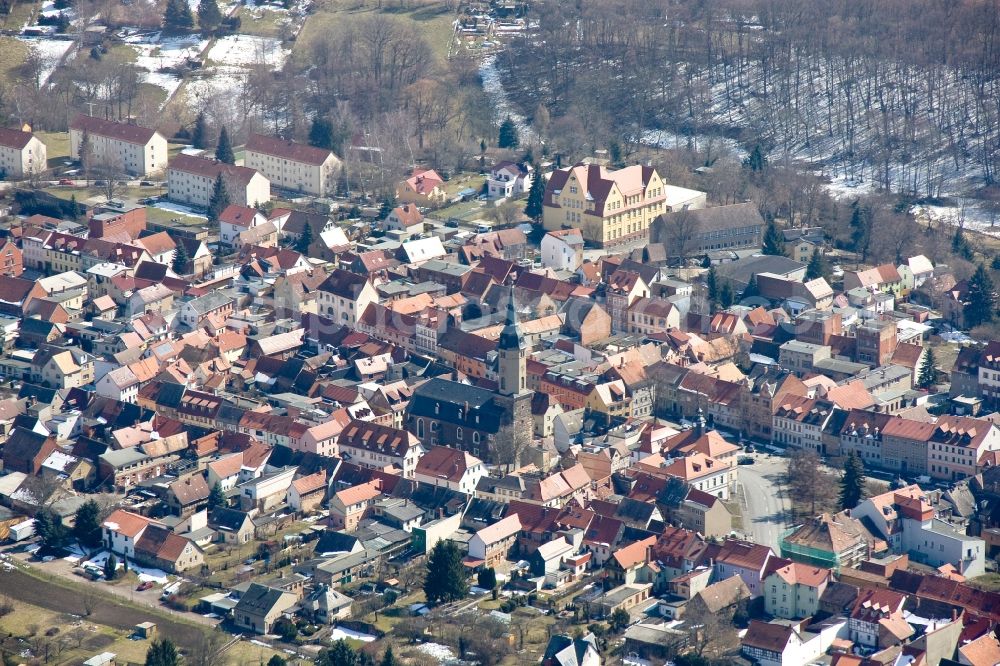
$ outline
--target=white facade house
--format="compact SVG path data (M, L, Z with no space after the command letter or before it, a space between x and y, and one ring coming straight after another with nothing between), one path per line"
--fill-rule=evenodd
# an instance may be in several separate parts
M258 171L271 181L274 186L291 191L325 197L332 193L337 175L341 167L341 161L332 151L264 135L251 134L245 146L245 166Z
M202 157L181 154L174 157L167 170L168 198L176 202L202 208L209 206L217 177L221 175L226 186L231 203L253 207L271 200L269 180L255 169L231 165Z
M867 518L879 536L886 540L893 552L907 553L912 560L934 567L951 564L965 577L981 576L985 571L986 547L983 539L965 535L949 524L935 517L935 512L922 489L916 484L866 499L851 511L851 517L860 520Z
M378 302L378 292L367 277L336 268L320 286L317 293L318 314L333 320L339 324L354 326L369 304Z
M253 208L246 206L231 204L223 210L219 217L221 243L228 247L237 247L240 235L246 230L255 228L268 221L266 216L261 212Z
M47 170L47 149L45 144L32 134L30 130L24 130L0 128L0 172L6 179L23 179L32 174L37 174Z
M578 229L566 229L547 232L541 242L542 265L549 269L558 270L576 271L583 262L583 256L584 242L582 232Z
M433 446L417 463L414 475L415 480L429 485L446 487L451 490L469 495L473 495L480 480L488 474L485 464L478 458L464 451L444 446Z
M167 167L168 157L168 148L166 139L156 130L135 125L105 120L93 116L79 115L70 123L70 144L71 156L75 159L80 159L80 149L86 135L90 148L90 158L93 164L108 163L130 175L144 177L160 173Z
M487 196L491 199L500 199L514 197L529 192L533 176L533 170L529 164L520 164L509 161L501 161L493 167L487 180Z

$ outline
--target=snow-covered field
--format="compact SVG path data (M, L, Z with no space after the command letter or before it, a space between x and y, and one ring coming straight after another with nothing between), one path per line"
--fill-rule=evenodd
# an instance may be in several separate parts
M57 39L42 37L18 37L19 40L27 44L39 53L44 64L40 78L40 84L45 85L63 57L77 42L66 39Z
M206 48L208 41L196 35L178 36L165 36L158 32L137 34L127 37L124 41L133 47L137 54L136 66L147 71L142 77L143 81L159 87L166 91L168 100L181 84L181 79L176 75L159 70L175 68L184 64L189 58L198 59L202 51Z
M271 38L238 34L222 37L217 40L208 53L208 59L211 64L234 67L244 67L262 64L273 70L278 70L282 68L289 52L282 47L279 40Z
M479 68L479 72L484 90L494 102L495 116L494 120L497 124L501 123L506 117L510 117L517 129L523 143L537 140L537 135L524 116L518 112L510 101L501 79L501 74L496 63L496 56L491 55L484 58Z

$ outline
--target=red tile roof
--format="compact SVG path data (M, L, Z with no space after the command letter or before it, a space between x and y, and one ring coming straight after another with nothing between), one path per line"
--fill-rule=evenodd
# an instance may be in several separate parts
M332 151L265 135L251 134L248 139L245 146L246 150L274 156L289 160L318 166L323 164L331 155Z
M34 136L31 132L24 132L18 129L0 128L0 146L3 146L19 150L22 150Z
M156 134L156 130L135 125L104 120L97 117L80 114L70 123L70 129L85 131L91 134L107 137L134 144L145 145Z

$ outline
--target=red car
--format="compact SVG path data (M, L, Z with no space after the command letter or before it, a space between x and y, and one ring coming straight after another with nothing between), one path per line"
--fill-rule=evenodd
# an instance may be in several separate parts
M74 186L75 184L76 183L72 180L63 178L65 179L60 179L58 182L59 185L68 186Z
M138 591L144 591L152 588L154 585L153 581L144 581L139 584L136 589Z

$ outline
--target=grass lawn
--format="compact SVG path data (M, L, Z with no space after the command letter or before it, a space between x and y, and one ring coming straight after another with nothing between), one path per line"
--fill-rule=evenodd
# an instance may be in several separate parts
M0 18L0 29L18 31L32 19L39 4L30 1L28 2L19 2L14 5L10 14Z
M281 38L285 32L289 30L289 14L262 8L252 8L243 6L239 9L237 14L241 21L240 33L272 38Z
M193 217L177 212L153 207L147 207L147 219L151 222L156 222L164 224L174 221L182 226L193 226L200 227L209 224L206 219L198 217Z
M58 165L61 165L62 158L69 157L70 151L70 140L68 132L37 132L36 135L46 146L48 161L49 159L51 165L52 160L59 160Z
M988 573L968 580L967 583L971 586L990 592L996 592L1000 591L1000 574L996 573Z
M6 36L0 36L0 81L7 83L13 82L16 78L16 71L24 62L28 54L28 46L24 43L12 37Z
M389 6L384 2L380 10L377 2L370 0L321 0L319 11L308 17L296 41L292 56L307 62L309 58L309 47L316 38L338 28L345 17L379 13L389 16L395 16L416 26L431 48L437 60L442 63L447 57L453 34L452 22L455 17L444 2L434 2L412 8Z

